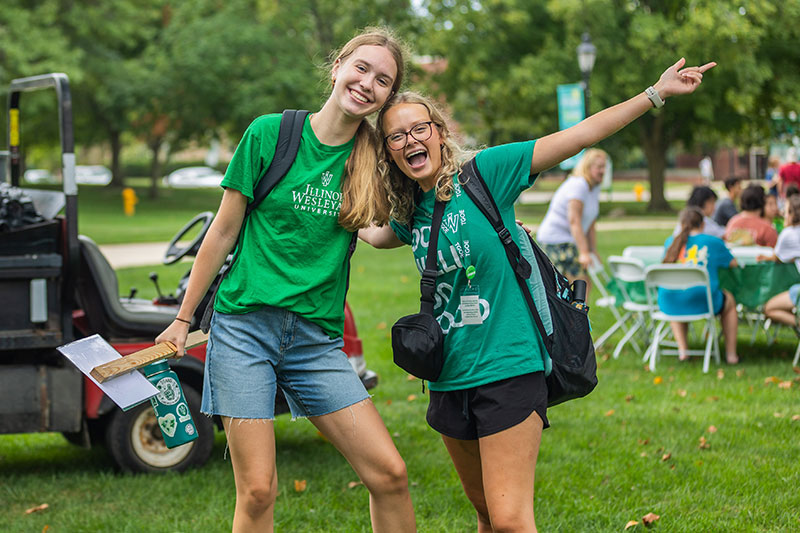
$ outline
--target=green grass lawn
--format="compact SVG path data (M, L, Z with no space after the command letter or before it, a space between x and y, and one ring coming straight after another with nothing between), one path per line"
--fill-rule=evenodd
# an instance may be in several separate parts
M536 516L540 531L575 532L623 531L626 523L652 512L661 517L650 530L668 532L787 532L800 530L800 419L800 386L790 364L797 340L785 334L776 345L767 346L763 335L750 347L748 331L741 331L739 346L742 363L735 367L722 366L702 375L700 359L679 365L676 359L664 358L655 373L647 372L638 354L628 347L617 361L609 358L613 342L598 354L598 387L589 397L552 408L548 414L552 426L544 433L536 476ZM234 485L223 433L218 432L211 460L205 467L176 476L119 475L104 448L86 450L69 445L59 434L2 435L0 441L0 532L60 532L221 531L230 529L234 503ZM361 244L354 258L350 300L370 368L381 376L373 398L407 464L419 530L433 532L475 531L475 519L439 438L424 422L427 401L416 381L392 364L389 335L392 322L418 308L418 278L407 249L378 251ZM276 421L279 488L275 519L278 531L369 531L368 496L363 486L347 487L357 477L330 444L320 437L310 423L283 416ZM126 269L119 271L121 293L135 284L144 298L156 295L146 275L153 269L161 274L161 287L172 291L185 266ZM662 243L668 231L616 231L599 233L599 246L603 257L620 252L626 245ZM594 308L590 314L597 336L612 323L610 312ZM793 384L787 389L765 380L772 376ZM50 508L28 515L24 511L44 502ZM307 480L305 492L294 491L294 480ZM645 531L641 524L627 531ZM709 447L699 447L703 437Z

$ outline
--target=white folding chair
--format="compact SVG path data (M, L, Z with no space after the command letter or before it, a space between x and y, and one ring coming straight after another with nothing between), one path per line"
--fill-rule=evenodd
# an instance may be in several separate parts
M611 335L621 328L627 332L626 321L616 307L621 306L621 302L617 302L616 297L608 292L607 286L611 279L610 275L606 270L603 264L595 254L592 254L592 263L588 269L588 273L593 286L600 293L600 297L595 299L592 304L594 308L604 308L610 310L615 319L615 323L594 342L595 351L599 349Z
M618 281L620 292L624 299L622 306L625 313L623 317L623 324L631 318L633 322L623 337L617 344L613 353L614 359L618 358L624 346L630 341L636 351L640 351L639 345L634 337L636 333L647 329L647 314L650 310L650 305L634 301L625 287L629 283L644 282L645 265L641 260L632 257L610 256L608 262L612 277Z
M647 266L652 264L661 263L665 250L663 246L628 246L623 251L622 256L635 258L640 260Z
M649 365L651 372L655 370L657 360L660 354L669 355L678 355L678 350L662 350L662 341L670 331L669 322L682 322L687 323L703 320L706 325L706 341L704 350L688 350L687 355L704 355L703 373L708 373L712 352L718 365L720 361L720 353L711 291L708 274L705 268L692 265L676 264L651 265L645 271L645 285L648 301L654 306L650 316L657 325L653 333L651 344L648 350L649 356ZM685 290L697 286L704 286L706 290L707 311L699 314L668 314L657 306L657 289Z

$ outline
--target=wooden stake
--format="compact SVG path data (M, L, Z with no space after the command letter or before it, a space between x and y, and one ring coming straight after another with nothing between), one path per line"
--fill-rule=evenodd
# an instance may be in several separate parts
M91 370L91 375L99 384L107 380L143 367L160 360L175 356L177 349L173 343L167 341L114 360L95 367ZM188 334L185 346L187 350L207 342L209 335L198 330Z

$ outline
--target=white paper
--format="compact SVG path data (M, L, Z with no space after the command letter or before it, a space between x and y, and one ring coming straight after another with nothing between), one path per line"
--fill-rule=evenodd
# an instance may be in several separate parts
M108 379L102 383L98 383L90 374L93 368L121 357L119 353L99 335L94 335L57 348L63 355L94 383L113 401L122 409L126 410L158 394L158 389L154 386L139 372L135 371Z

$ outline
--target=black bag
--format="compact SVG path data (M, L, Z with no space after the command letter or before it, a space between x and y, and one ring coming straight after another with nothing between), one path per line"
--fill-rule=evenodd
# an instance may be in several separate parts
M393 326L391 332L394 363L409 373L424 380L437 381L441 373L444 362L443 344L444 336L441 327L433 315L435 285L438 269L436 260L438 239L445 204L436 200L434 210L425 268L420 283L420 312L400 318Z
M533 252L531 260L535 261L543 285L553 330L548 334L537 309L526 281L534 272L531 265L514 242L509 231L504 225L495 202L478 170L474 158L464 166L460 175L460 184L477 207L487 218L503 243L505 251L552 362L552 369L546 380L548 391L548 406L553 406L568 400L585 396L597 386L597 366L593 342L591 337L587 306L577 307L573 304L573 292L566 277L556 269L550 260L529 235L525 234Z

